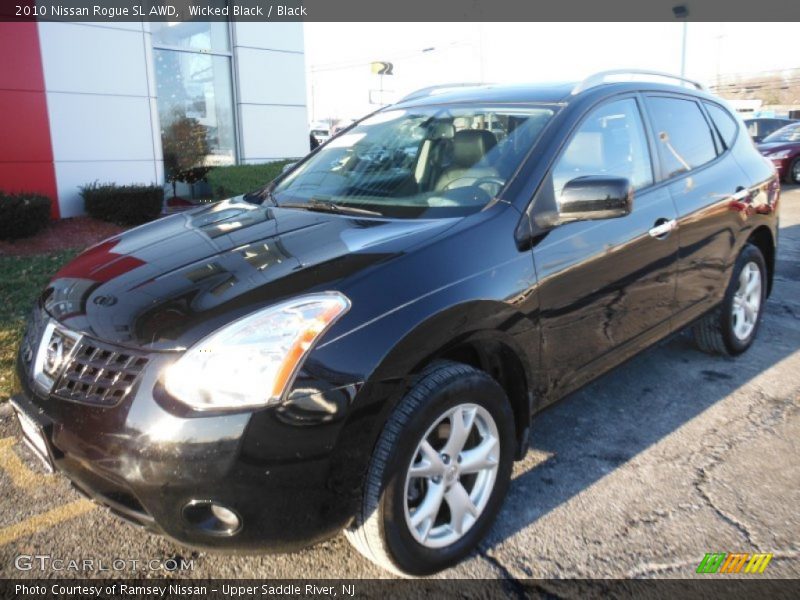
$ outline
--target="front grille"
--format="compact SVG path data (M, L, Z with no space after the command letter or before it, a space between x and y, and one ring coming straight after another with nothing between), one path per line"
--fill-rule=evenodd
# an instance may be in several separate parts
M59 372L71 355L77 343L79 338L60 329L54 329L51 335L46 347L42 364L42 370L45 375L51 378L57 377Z
M147 358L131 351L113 347L82 337L70 361L53 389L53 395L66 400L100 406L113 406L125 399L132 389L138 377L148 362Z

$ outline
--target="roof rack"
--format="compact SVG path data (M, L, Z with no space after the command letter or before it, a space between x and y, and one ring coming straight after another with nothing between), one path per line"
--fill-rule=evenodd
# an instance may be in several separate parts
M453 83L447 84L426 87L415 91L403 97L398 103L426 97L447 92L451 90L463 88L480 87L490 85L492 85L487 83Z
M571 95L575 95L590 88L598 86L610 82L609 79L614 77L631 75L662 78L679 81L684 85L688 84L699 90L706 90L705 86L698 82L684 77L662 72L646 70L632 69L624 69L622 70L611 70L596 73L586 78L574 87Z

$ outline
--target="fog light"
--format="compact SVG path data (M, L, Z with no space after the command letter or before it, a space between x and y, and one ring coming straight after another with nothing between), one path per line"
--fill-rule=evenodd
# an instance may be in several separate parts
M211 511L213 515L228 527L232 529L236 529L240 526L240 521L237 515L231 510L223 506L212 503L211 506Z
M238 514L232 509L216 502L201 500L193 500L185 505L182 512L184 521L194 529L209 535L228 536L233 535L241 529L242 521Z

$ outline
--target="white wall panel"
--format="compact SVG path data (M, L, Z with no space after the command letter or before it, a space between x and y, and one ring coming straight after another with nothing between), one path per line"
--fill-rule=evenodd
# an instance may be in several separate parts
M154 160L153 138L150 123L150 105L147 97L109 96L56 93L47 93L54 161L123 160Z
M95 181L119 183L163 183L164 171L154 82L152 42L148 24L137 23L100 23L94 24L42 22L38 25L47 94L49 119L61 215L68 217L83 213L83 202L79 195L79 187ZM307 122L303 31L303 23L234 23L233 47L237 107L239 118L241 161L249 163L301 156L308 152L308 126Z
M241 46L298 52L304 52L303 24L299 22L266 22L235 22L235 44Z
M39 23L40 41L46 86L49 91L55 91L102 94L147 95L146 59L141 24L138 32L124 29L49 22Z
M242 153L240 160L248 164L305 155L309 150L304 56L303 23L234 23L234 55L237 71L237 99L239 111Z
M241 48L237 48L236 53L239 77L239 102L247 104L283 104L306 105L306 90L304 74L304 56L300 54Z
M156 153L160 153L160 142L152 124L150 89L148 85L148 54L146 44L149 40L141 23L103 23L91 24L40 22L38 26L46 87L51 136L61 216L68 217L83 214L83 201L79 194L79 187L95 181L119 183L160 183Z
M304 156L309 150L309 140L306 107L273 106L269 105L241 105L241 119L243 158L249 162L261 162L283 158Z
M147 161L108 161L56 162L55 167L59 199L62 217L69 217L79 215L84 213L83 199L79 196L79 187L97 181L102 183L111 182L122 184L138 183L147 184L156 183L156 165L153 160Z
M149 24L141 22L104 21L88 22L81 22L79 21L75 24L87 25L97 27L101 27L113 29L121 29L140 32L144 30L144 26Z

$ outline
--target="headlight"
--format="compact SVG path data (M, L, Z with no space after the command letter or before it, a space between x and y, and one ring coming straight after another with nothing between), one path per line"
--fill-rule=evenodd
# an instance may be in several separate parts
M278 403L313 345L332 324L350 308L350 302L343 294L336 292L325 292L302 296L265 308L225 326L198 342L166 370L164 381L166 390L179 401L197 410L253 408Z
M766 157L770 159L783 159L789 156L793 152L789 149L784 149L786 150L781 150L777 152L769 154L765 154Z

